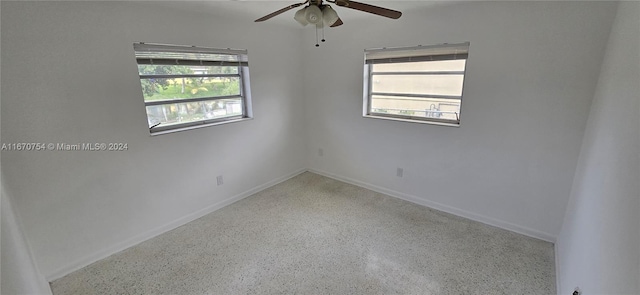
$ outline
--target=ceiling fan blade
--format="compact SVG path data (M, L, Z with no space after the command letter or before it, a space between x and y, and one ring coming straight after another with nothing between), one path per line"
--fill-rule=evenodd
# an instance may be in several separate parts
M256 20L254 21L257 22L261 22L269 19L283 13L292 9L298 7L307 3L309 1L304 1L306 2L294 4L286 7L267 15Z
M339 6L345 7L374 14L394 19L397 19L401 17L402 13L399 11L389 9L372 5L357 2L353 1L343 0L337 0L335 3Z
M342 20L339 17L338 19L335 23L330 26L331 27L335 27L339 26L343 24Z

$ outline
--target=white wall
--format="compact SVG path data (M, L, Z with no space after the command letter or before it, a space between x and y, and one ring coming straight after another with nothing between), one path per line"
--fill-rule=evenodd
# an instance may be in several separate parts
M316 49L313 29L306 30L305 49L305 88L307 103L309 165L312 169L433 207L548 240L554 240L560 229L580 148L583 132L616 4L597 2L519 2L461 2L432 4L421 9L406 10L398 21L373 16L354 20L346 18L343 26L325 31L327 42ZM362 117L362 69L364 48L424 45L470 41L460 128L397 122ZM404 178L396 177L396 167L404 167ZM389 8L401 7L402 2L384 2ZM324 149L324 156L318 156L318 148Z
M26 238L31 244L36 263L47 279L52 279L205 213L247 193L288 177L304 168L304 113L300 73L300 52L290 44L298 44L299 28L261 24L225 16L223 9L199 12L177 10L142 2L1 2L2 50L2 142L43 142L48 143L117 142L128 143L128 152L2 152L3 171L21 217ZM251 68L254 120L153 137L149 135L132 44L136 41L248 49ZM216 175L224 175L225 185L216 186Z
M343 9L338 10L346 25L325 31L327 42L316 49L313 29L301 30L291 25L257 24L225 15L224 2L219 3L220 9L201 13L138 2L2 2L1 7L2 43L2 135L1 142L128 142L128 152L2 152L2 166L36 264L49 280L219 207L229 200L278 181L306 167L361 184L374 184L379 189L417 202L544 239L554 240L561 226L608 35L616 10L616 3L522 2L483 2L429 3L422 9L408 9L398 22ZM149 137L131 43L138 41L249 49L255 120L153 137ZM461 128L402 123L361 118L363 48L454 42L471 41ZM226 184L217 188L214 177L223 173ZM406 169L403 179L394 177L397 166ZM399 8L402 2L376 3ZM324 148L324 157L317 156L318 148Z
M577 285L586 294L640 294L640 209L640 2L621 2L610 36L581 151L570 200L563 227L556 246L559 263L557 271L559 275L558 293L570 294Z
M7 192L5 186L2 186L1 191L1 243L0 247L1 253L0 262L1 260L0 271L1 276L0 283L0 294L52 294L47 282L40 273L31 256L12 206L11 198Z

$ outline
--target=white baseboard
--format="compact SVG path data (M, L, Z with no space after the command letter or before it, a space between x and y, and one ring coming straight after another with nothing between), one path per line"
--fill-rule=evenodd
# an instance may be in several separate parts
M496 219L453 207L414 196L364 182L346 177L323 171L312 169L308 169L308 171L331 178L336 180L345 182L387 195L423 206L455 215L486 224L514 232L527 236L554 243L556 240L556 236L551 234L521 226L508 222Z
M556 294L562 294L561 289L562 291L560 272L560 265L558 253L558 245L556 242L554 245L555 270L556 286Z
M216 203L166 224L155 228L126 240L108 247L88 256L82 258L63 266L52 272L45 275L46 280L51 282L73 272L100 260L162 234L213 212L265 189L285 181L307 171L307 169L301 169L294 172L257 186L239 194Z

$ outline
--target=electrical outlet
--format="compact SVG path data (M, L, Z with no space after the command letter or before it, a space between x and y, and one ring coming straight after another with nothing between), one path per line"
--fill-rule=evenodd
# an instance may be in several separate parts
M219 186L223 184L223 177L224 176L220 175L216 177L218 187Z
M322 157L324 154L323 150L324 149L320 148L318 150L318 156Z
M397 168L397 174L396 172L397 177L403 177L403 168Z

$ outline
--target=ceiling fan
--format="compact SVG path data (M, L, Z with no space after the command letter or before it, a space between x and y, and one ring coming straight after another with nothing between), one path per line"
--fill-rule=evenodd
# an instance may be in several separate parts
M332 7L327 4L323 4L323 0L306 0L305 2L293 4L258 19L254 22L262 22L285 12L308 3L307 6L296 12L294 19L299 23L304 26L311 24L316 26L316 39L318 29L323 29L325 25L331 27L336 27L344 24ZM402 12L354 1L344 0L326 0L327 2L335 4L338 6L345 7L378 15L394 19L401 18ZM316 41L316 47L320 45ZM323 37L322 42L325 41Z

